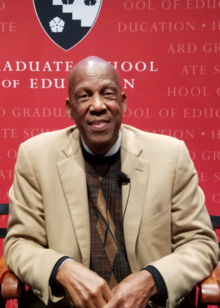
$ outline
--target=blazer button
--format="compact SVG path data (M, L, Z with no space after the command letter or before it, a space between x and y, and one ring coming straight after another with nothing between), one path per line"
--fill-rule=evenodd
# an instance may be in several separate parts
M34 294L39 297L42 297L42 292L38 290L33 290Z

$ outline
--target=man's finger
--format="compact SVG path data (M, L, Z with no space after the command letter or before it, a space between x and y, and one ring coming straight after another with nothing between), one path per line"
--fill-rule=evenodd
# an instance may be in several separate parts
M87 307L91 308L101 308L104 306L100 307L99 306L95 304L91 301L88 306L87 305L83 306L79 306L79 308Z
M107 304L112 298L112 293L110 289L109 288L108 286L107 289L106 287L103 293L104 300L105 300Z
M118 286L116 286L111 290L112 296L115 294L116 288Z
M102 307L105 308L110 308L111 307L111 303L110 302L108 303L104 306Z
M147 306L148 302L149 298L148 300L148 298L142 303L141 308L145 308L149 306Z
M111 300L102 308L118 308L118 306L119 302L116 300L114 296L112 296Z
M95 302L95 304L96 308L103 308L108 302L102 297L103 298L99 298L99 300Z

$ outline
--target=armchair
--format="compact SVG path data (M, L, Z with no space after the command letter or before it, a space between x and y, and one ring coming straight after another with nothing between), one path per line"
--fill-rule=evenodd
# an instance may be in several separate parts
M215 269L212 273L211 276L206 279L198 285L199 289L198 304L197 308L205 308L209 305L214 305L218 307L220 307L220 261L219 261L216 268ZM210 217L212 224L214 230L219 229L220 229L220 216L213 216L211 215ZM219 246L220 248L220 244L219 242Z
M28 308L28 303L27 303L25 286L14 274L9 272L6 268L5 266L3 256L1 260L0 285L0 308L4 308L8 299L17 299L18 301L18 308ZM9 211L9 205L7 204L0 204L0 215L8 215ZM5 228L0 228L0 238L5 238L5 237L7 233L7 229Z

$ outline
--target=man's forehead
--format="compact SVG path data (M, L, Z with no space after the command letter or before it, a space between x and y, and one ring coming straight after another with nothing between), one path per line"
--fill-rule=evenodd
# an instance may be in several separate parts
M118 77L117 71L115 71L114 66L113 68L110 64L107 66L108 65L96 64L88 62L87 65L81 66L76 68L72 74L73 78L74 79L79 80L77 79L90 78L100 78L109 79L113 80Z
M91 86L98 85L103 86L112 85L116 87L118 87L120 83L120 79L119 78L114 72L114 71L95 71L90 72L86 70L83 70L76 72L70 80L70 85L76 89L85 86L85 87L91 85Z
M112 86L117 87L117 85L114 81L110 80L103 80L103 78L101 82L97 81L99 80L95 81L95 80L92 82L100 86L101 87L106 87L110 85L114 85ZM91 80L82 80L75 88L75 90L81 89L82 88L87 87L91 84Z

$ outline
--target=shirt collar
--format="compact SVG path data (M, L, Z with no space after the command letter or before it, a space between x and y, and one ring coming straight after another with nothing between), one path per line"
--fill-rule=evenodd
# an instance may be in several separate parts
M111 148L104 156L105 157L111 156L115 154L119 149L121 145L121 132L119 129L119 134L118 138L115 143ZM81 139L84 149L89 153L93 155L95 155L87 146L83 140L82 136L81 134Z

